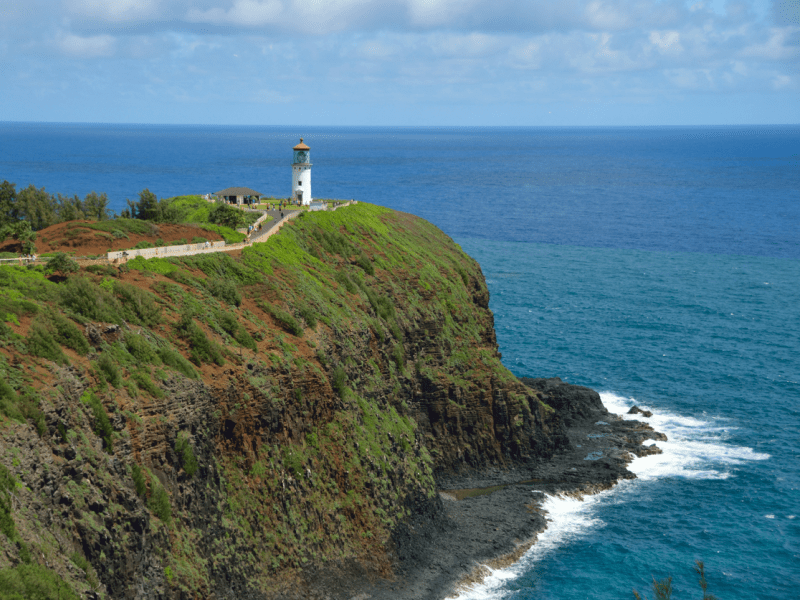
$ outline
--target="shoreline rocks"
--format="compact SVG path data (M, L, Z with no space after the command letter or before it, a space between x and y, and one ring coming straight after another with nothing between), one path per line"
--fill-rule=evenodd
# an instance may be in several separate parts
M547 526L546 512L540 509L546 495L562 494L578 498L612 488L619 480L636 478L626 467L634 457L662 452L655 444L645 445L648 440L667 440L665 436L643 422L624 419L606 410L595 390L566 383L558 379L522 379L522 383L540 394L539 398L553 408L565 422L570 446L547 460L514 465L506 469L487 469L466 475L439 477L439 495L429 501L428 506L396 531L393 540L396 552L395 580L378 582L371 589L359 591L372 600L437 600L455 595L461 586L479 583L489 571L483 565L500 568L512 565L535 543L538 536Z

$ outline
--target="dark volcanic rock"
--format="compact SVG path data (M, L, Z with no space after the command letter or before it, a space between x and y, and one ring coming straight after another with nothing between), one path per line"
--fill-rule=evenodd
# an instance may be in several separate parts
M594 417L600 418L608 413L602 402L598 393L590 388L569 384L557 377L548 379L521 378L522 382L527 386L542 392L541 400L553 408L561 417L567 427L571 427L583 420Z
M652 412L640 409L638 406L633 406L628 412L627 414L641 414L643 417L648 418L652 416Z
M517 560L547 526L541 506L546 494L566 494L578 497L608 489L621 479L636 478L626 467L633 458L662 452L655 444L644 445L645 440L667 440L665 436L643 422L628 420L608 412L595 390L569 384L557 379L534 379L522 378L521 382L540 393L539 398L551 406L568 425L566 431L569 443L549 459L537 463L520 461L503 469L485 468L438 479L441 499L430 500L424 509L414 508L415 517L397 529L393 538L396 549L396 579L378 583L368 590L351 588L352 593L365 593L364 598L392 600L437 600L452 594L455 583L479 581L485 573L479 565L488 564L494 568L506 566Z

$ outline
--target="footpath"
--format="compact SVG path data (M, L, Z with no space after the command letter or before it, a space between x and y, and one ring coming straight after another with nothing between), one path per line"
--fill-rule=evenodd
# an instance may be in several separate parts
M288 210L248 210L248 212L258 212L263 214L255 223L256 229L251 232L245 241L231 244L221 241L158 247L142 249L133 249L110 252L104 257L92 258L73 258L81 266L109 264L119 266L130 260L140 256L147 259L152 258L163 258L219 252L228 252L240 250L257 242L264 242L277 233L284 225L304 212L300 210ZM20 257L8 259L0 259L0 265L7 264L17 264L21 266L31 264L46 264L50 257L39 257L35 259ZM327 209L336 210L358 202L349 201ZM272 217L271 221L264 222L268 217ZM257 229L258 225L262 225L261 230Z

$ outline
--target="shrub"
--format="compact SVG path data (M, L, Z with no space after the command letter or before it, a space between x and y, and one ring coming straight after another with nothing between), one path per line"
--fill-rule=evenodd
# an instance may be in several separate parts
M149 327L152 327L160 323L162 319L162 311L156 300L154 295L150 292L129 284L117 281L114 286L114 290L121 303L122 311L122 315L125 319L135 323Z
M372 263L363 251L357 256L355 261L357 265L363 269L368 275L374 275L374 267Z
M175 328L178 334L187 341L190 347L190 359L198 366L203 363L214 363L220 366L224 364L224 359L218 346L214 342L210 341L202 330L195 322L193 316L190 312L184 312Z
M84 355L89 352L90 348L89 344L83 334L73 322L56 311L49 311L45 316L48 323L52 326L55 331L55 339L62 345L72 349L79 354Z
M145 496L147 489L145 478L143 472L141 468L138 464L133 464L131 470L131 474L135 487L136 492L138 496L143 498Z
M298 306L298 311L306 323L309 328L315 328L317 323L317 315L313 309L309 306L305 305Z
M171 507L168 494L161 484L154 478L151 479L152 489L152 494L147 504L148 508L163 522L168 525L171 521Z
M255 351L257 346L255 341L246 329L239 324L235 316L230 313L224 312L217 315L218 321L221 327L242 346Z
M47 359L60 364L67 364L69 361L52 335L45 327L37 322L32 324L27 340L27 344L28 352L32 355Z
M346 383L347 377L344 369L341 365L337 365L334 370L332 376L332 387L343 400L345 398L346 390Z
M0 465L0 530L12 543L17 537L15 523L11 514L12 507L9 495L14 489L15 483L15 479L5 466Z
M299 323L294 318L291 314L276 306L263 302L259 302L259 306L266 312L270 314L280 325L286 331L298 337L302 337L303 333L303 329Z
M146 259L142 256L138 256L127 262L126 265L131 269L151 272L166 275L178 269L179 268L167 260L162 258L157 258Z
M197 374L190 362L185 359L182 355L172 348L165 347L158 349L158 355L164 364L178 371L191 379L197 379Z
M4 569L0 571L0 597L5 599L12 600L34 599L39 600L80 600L69 584L53 571L35 563L30 564L21 564L13 568Z
M349 293L356 293L358 289L356 285L352 281L344 271L339 270L336 274L335 279L338 283L344 286Z
M129 333L125 335L124 341L127 351L141 364L160 364L161 360L156 352L144 336L136 334Z
M192 447L189 442L187 433L181 432L176 439L175 450L180 457L182 466L188 477L192 478L197 471L199 467L197 460Z
M99 374L101 377L115 388L119 388L122 383L122 379L118 368L112 356L106 352L103 352L95 363Z
M228 279L223 279L213 278L206 281L206 287L211 294L217 298L227 303L237 307L241 305L242 301L242 297L235 281Z
M398 369L402 371L404 367L404 362L405 358L403 345L400 343L396 343L392 351L392 358L396 365Z
M61 287L60 296L61 305L77 314L92 320L119 323L120 304L110 292L101 288L85 277L72 277Z
M94 432L103 439L105 448L109 453L113 453L113 446L112 439L113 429L111 425L106 412L99 398L92 391L87 391L81 396L81 400L90 407L94 418Z
M47 272L60 274L61 276L65 276L71 273L77 272L80 268L77 262L72 259L66 254L62 252L59 252L49 259L46 266Z
M139 370L131 373L130 377L137 384L138 388L145 391L155 398L163 398L165 393L153 382L148 373L142 370Z

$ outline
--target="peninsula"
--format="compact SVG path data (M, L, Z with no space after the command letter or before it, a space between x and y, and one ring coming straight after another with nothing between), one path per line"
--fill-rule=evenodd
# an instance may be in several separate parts
M516 560L547 524L538 506L543 493L589 494L632 475L624 468L633 455L659 451L643 441L663 438L644 423L608 415L595 392L553 379L519 380L501 364L486 284L479 265L434 225L411 215L360 202L336 211L303 212L266 241L229 252L133 260L122 266L91 265L72 273L48 273L44 266L0 266L0 587L39 583L51 598L173 599L372 598L444 598L459 584L480 578L482 562ZM156 223L149 234L160 237Z

